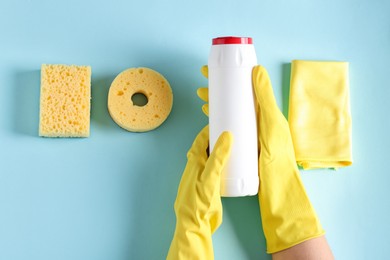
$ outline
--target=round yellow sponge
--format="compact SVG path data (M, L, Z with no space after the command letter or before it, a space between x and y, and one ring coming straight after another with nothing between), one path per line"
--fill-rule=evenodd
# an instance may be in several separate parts
M111 85L108 96L108 109L111 116L116 123L123 128L129 131L136 132L143 132L153 130L162 124L171 112L173 101L173 95L172 90L167 80L160 73L148 68L130 68L120 73L114 80ZM134 101L136 96L143 96L146 101L146 104Z

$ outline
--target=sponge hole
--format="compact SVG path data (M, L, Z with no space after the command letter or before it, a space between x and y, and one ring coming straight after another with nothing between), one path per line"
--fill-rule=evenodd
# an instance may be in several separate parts
M148 102L148 99L146 95L142 93L136 93L134 94L133 94L131 98L133 105L143 107L141 106L145 106Z

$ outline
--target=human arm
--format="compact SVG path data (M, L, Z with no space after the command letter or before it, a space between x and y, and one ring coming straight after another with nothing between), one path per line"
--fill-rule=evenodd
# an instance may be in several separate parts
M334 259L334 257L325 236L322 236L305 241L290 248L272 254L272 260L311 260L315 259L316 260L330 260Z
M260 149L259 166L260 187L258 196L264 232L267 242L267 251L272 254L274 260L283 259L297 259L301 260L324 259L333 259L333 255L324 235L324 231L304 188L296 163L292 140L287 121L277 106L268 74L264 67L256 66L253 71L253 82L257 103L259 145Z

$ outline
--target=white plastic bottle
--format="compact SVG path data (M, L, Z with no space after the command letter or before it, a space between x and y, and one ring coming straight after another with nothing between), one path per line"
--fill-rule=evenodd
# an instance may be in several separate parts
M228 197L234 197L254 195L258 193L259 180L258 175L258 155L256 114L254 94L252 84L252 72L253 68L257 63L256 53L252 42L252 38L242 37L221 37L212 39L212 46L208 61L209 79L209 103L210 149L212 150L217 139L223 131L228 131L232 132L234 140L230 159L221 177L221 196Z

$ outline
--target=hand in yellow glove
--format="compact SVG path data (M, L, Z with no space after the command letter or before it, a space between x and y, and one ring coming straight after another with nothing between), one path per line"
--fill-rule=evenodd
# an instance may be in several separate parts
M232 140L232 135L227 132L222 133L217 142L209 158L207 151L209 143L209 129L207 125L198 135L194 141L192 146L187 155L188 160L179 187L177 197L175 203L176 223L176 227L173 239L168 254L167 259L177 260L184 259L199 259L204 260L214 259L211 234L212 235L222 222L222 207L220 193L220 178L222 170L230 155Z
M258 127L260 147L259 168L260 183L259 200L261 214L264 232L267 242L267 253L273 253L286 249L307 240L323 235L324 233L319 220L309 200L301 180L299 171L296 163L294 149L289 128L287 121L279 109L275 100L270 80L267 72L263 66L256 66L253 71L253 83L258 105Z
M267 72L263 66L256 66L253 70L253 85L257 101L258 139L260 151L259 164L259 170L260 186L258 195L263 227L267 243L267 253L274 253L291 247L309 239L323 235L324 233L316 214L308 198L300 178L300 174L296 164L295 155L288 124L282 113L280 111L275 100L270 80ZM197 95L203 100L208 102L208 88L200 88ZM201 71L204 76L208 78L208 70L205 65ZM208 115L208 104L205 104L202 108L205 114Z

